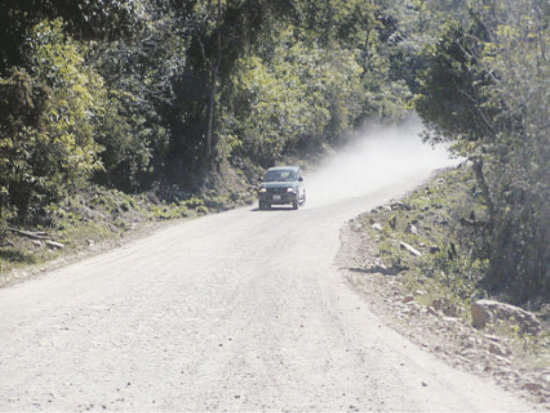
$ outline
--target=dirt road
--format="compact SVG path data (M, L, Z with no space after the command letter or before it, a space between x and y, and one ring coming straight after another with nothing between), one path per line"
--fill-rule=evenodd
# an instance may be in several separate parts
M349 288L333 261L339 245L338 232L344 220L396 196L427 177L429 168L419 168L414 175L400 176L359 198L333 203L317 201L310 187L311 203L303 209L264 211L246 208L175 225L100 256L93 257L35 279L0 291L0 411L56 410L209 411L370 411L374 410L425 411L526 411L529 406L482 379L454 370L383 325L369 310L364 301Z

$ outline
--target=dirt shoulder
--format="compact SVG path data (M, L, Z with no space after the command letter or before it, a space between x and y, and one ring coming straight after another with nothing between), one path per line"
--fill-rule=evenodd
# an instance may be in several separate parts
M433 221L427 222L429 216L453 220L439 207L435 213L428 207L423 207L419 218L414 216L409 197L400 201L379 207L348 222L341 230L341 248L337 258L337 262L349 284L369 305L372 311L381 318L383 322L453 366L481 376L490 377L506 390L518 392L539 410L550 410L550 348L547 331L537 336L519 335L514 329L505 330L501 326L489 325L482 329L473 328L469 313L469 300L461 300L458 294L453 294L452 282L463 282L447 275L444 288L436 282L435 277L422 274L427 268L425 260L402 258L415 255L403 247L398 247L414 225L414 237L408 238L406 244L422 255L434 253L442 247L436 245L436 226ZM435 192L429 185L418 189L427 197ZM420 236L428 227L432 244ZM392 251L399 257L390 256ZM403 227L399 231L399 221Z

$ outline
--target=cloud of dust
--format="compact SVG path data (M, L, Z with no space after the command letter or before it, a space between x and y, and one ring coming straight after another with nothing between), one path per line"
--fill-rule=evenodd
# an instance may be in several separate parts
M345 148L322 163L318 170L305 178L305 183L307 191L307 205L311 207L325 205L352 198L361 197L386 186L403 180L408 177L424 173L428 174L432 170L457 164L459 160L450 158L446 147L441 145L434 148L428 144L424 144L419 137L423 129L422 123L416 116L397 126L373 126L358 134L356 139Z

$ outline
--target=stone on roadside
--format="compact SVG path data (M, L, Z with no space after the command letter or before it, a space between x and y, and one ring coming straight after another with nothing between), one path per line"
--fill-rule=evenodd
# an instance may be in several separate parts
M474 327L478 328L482 328L488 323L498 320L505 320L516 323L519 326L522 333L538 334L543 330L540 322L535 315L518 307L508 304L502 303L492 300L483 300L479 300L471 304L471 314Z
M472 317L472 323L475 328L481 328L485 327L485 325L491 321L491 314L487 308L481 305L477 302L472 303L470 308Z
M383 229L382 225L379 223L375 223L371 225L372 228L378 231L382 231Z
M489 352L500 356L504 356L510 353L507 351L503 346L498 343L495 342L491 342L489 345Z
M414 300L414 295L410 294L411 295L408 295L403 298L403 302L406 303L410 302Z
M398 201L391 204L392 211L393 210L411 210L411 207L408 205Z
M484 337L489 340L495 342L501 342L501 338L497 336L490 334L484 334Z
M410 253L415 256L422 256L422 253L417 250L413 247L405 242L401 241L400 240L399 244L401 248L406 250Z
M530 382L531 383L526 383L523 387L524 389L534 393L539 391L543 389L544 386L542 384L538 383Z
M427 312L432 315L440 317L442 315L432 306L428 306L427 308Z

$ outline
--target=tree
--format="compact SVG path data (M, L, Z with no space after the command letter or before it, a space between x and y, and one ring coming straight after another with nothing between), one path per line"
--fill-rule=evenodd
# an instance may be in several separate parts
M336 143L343 134L352 130L363 109L362 104L363 90L360 77L361 68L357 63L353 52L346 50L326 50L295 39L293 26L286 26L279 35L281 42L267 53L257 53L264 56L253 55L241 58L237 63L227 99L229 111L233 114L230 128L222 133L238 136L239 143L234 153L240 160L247 157L267 168L282 157L298 150L317 150L328 142Z
M487 225L489 230L485 241L489 244L491 268L487 280L492 287L514 292L513 300L521 302L531 294L550 294L548 239L550 235L550 227L547 204L550 197L548 122L548 50L550 35L547 22L548 10L543 8L543 2L534 0L496 2L476 1L471 3L469 28L458 22L454 23L435 47L428 49L430 66L420 77L420 92L416 100L416 108L432 131L431 139L448 139L455 142L455 150L472 160L487 210Z
M141 2L129 0L104 0L100 2L93 0L57 0L53 1L37 0L0 0L0 45L0 75L5 75L12 66L20 66L24 57L21 47L24 43L29 31L42 20L61 18L66 23L65 28L74 38L86 40L95 39L111 39L124 36L128 36L139 27L139 11Z
M489 282L494 285L505 285L517 292L517 301L536 294L550 295L550 213L548 206L550 195L550 110L547 103L550 99L549 82L550 74L550 29L549 25L550 9L547 3L539 0L522 0L482 3L478 6L482 11L481 18L491 38L485 44L478 63L490 76L492 84L486 91L489 97L488 107L497 113L495 117L496 133L494 141L486 147L487 171L491 179L490 185L495 204L495 226L493 236L493 257Z
M93 172L101 167L98 157L100 147L94 139L94 131L102 112L105 96L101 77L87 67L78 44L63 35L61 19L53 22L45 21L37 25L32 32L27 45L30 73L16 69L7 80L2 80L2 84L9 94L20 97L14 102L2 100L2 128L0 138L0 191L3 195L3 206L8 209L14 206L22 219L26 216L30 206L37 207L58 198L62 194L82 186L89 178Z
M90 63L104 79L108 93L108 97L102 122L98 127L95 139L104 148L100 154L104 169L95 172L94 181L103 185L131 192L146 190L156 181L161 181L165 168L172 131L168 122L169 114L174 111L174 103L175 95L173 79L184 70L186 58L186 44L178 33L177 23L173 16L161 15L153 9L148 12L149 17L131 39L122 39L114 41L98 43L86 54Z
M261 35L275 13L285 8L286 0L271 1L265 0L200 0L190 1L172 0L169 4L176 17L179 28L178 33L187 45L185 68L173 78L174 100L168 111L169 126L173 132L170 143L170 176L180 184L192 176L206 175L224 161L219 151L221 113L227 118L227 108L221 100L228 90L235 63L243 54L247 52L257 37ZM201 186L195 179L188 179L189 186Z

